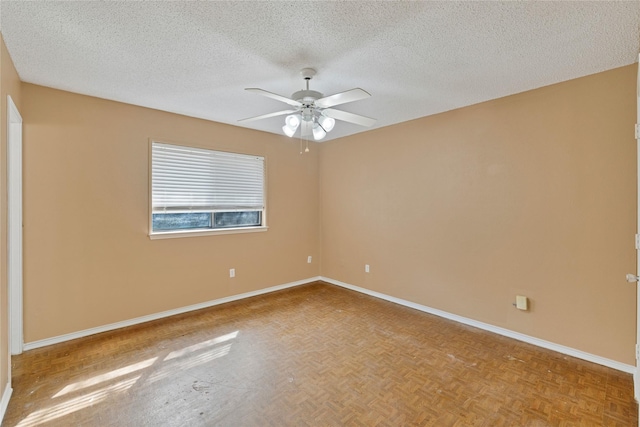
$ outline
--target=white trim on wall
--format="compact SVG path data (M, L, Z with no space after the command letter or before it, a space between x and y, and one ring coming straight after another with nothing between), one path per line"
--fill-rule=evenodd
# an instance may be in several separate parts
M176 315L206 308L226 303L260 295L313 282L321 280L319 276L314 277L258 290L235 295L179 308L139 317L132 319L101 326L45 339L35 341L23 344L25 351L84 337L125 327L131 326Z
M158 313L98 327L23 344L25 351L88 336L99 333L139 324L188 312L264 294L317 281L321 281L421 311L504 336L594 363L627 373L635 374L635 366L626 364L579 350L478 321L412 302L322 276L314 277L241 294L231 296Z
M4 418L4 416L7 410L10 399L13 391L10 383L7 383L0 400L0 423Z
M378 298L441 317L521 341L564 354L601 365L627 373L635 374L636 370L635 366L626 364L569 347L558 344L499 327L433 308L363 288L322 276L319 280L332 284Z
M8 178L7 197L7 238L8 242L7 259L9 326L9 354L20 354L23 349L23 297L22 280L23 276L22 241L22 118L11 96L7 96L7 174Z
M636 119L635 130L636 144L637 186L637 193L636 215L636 249L636 270L634 274L640 274L640 248L638 244L638 234L640 234L640 54L638 55L639 63L637 71L636 94ZM636 338L635 357L636 371L634 374L634 396L636 401L640 403L640 359L639 355L640 335L640 288L638 288L638 283L634 283L636 290ZM640 425L640 417L639 418L639 427ZM640 407L639 414L640 415Z

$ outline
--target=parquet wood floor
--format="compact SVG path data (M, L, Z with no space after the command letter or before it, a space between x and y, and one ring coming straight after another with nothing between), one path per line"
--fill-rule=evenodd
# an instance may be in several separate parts
M316 283L30 351L14 358L13 393L3 426L358 426L637 426L637 407L633 399L632 376L617 371L323 283Z

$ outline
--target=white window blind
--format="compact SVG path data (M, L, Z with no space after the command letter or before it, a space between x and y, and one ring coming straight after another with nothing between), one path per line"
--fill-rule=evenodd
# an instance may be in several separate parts
M238 154L152 142L152 208L154 213L251 211L264 210L264 157Z

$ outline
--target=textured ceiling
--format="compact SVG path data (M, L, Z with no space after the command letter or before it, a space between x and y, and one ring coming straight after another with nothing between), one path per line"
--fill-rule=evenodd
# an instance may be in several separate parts
M287 96L304 87L298 71L305 66L318 69L310 87L327 95L357 87L367 90L373 97L335 108L379 119L375 127L382 127L629 64L635 62L640 48L640 2L323 2L54 2L1 0L0 5L0 29L22 81L235 125L239 119L289 108L286 104L243 91L247 87L256 87ZM281 134L283 116L242 124L242 126ZM369 130L353 124L338 122L326 140Z

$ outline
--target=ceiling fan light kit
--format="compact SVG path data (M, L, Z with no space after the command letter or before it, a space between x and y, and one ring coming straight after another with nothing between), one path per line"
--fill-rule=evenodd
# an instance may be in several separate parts
M285 120L286 125L291 128L295 129L299 126L300 122L300 119L298 115L289 115Z
M335 124L335 119L322 115L318 118L318 122L326 132L329 132L334 128Z
M293 137L297 129L300 124L300 116L298 115L288 115L285 120L285 124L282 129L285 134L289 137Z
M293 137L294 134L297 129L297 125L293 128L285 124L282 128L284 133L289 137Z
M315 140L320 140L324 138L327 134L327 133L318 123L314 123L312 129L313 136Z
M368 127L373 126L377 120L371 118L331 108L331 107L367 98L372 95L362 89L356 88L325 97L320 92L309 89L309 82L317 72L313 68L305 68L300 71L306 83L306 88L296 92L289 98L257 88L248 88L244 90L283 102L296 108L239 120L244 121L258 120L283 115L287 115L282 131L289 137L293 137L300 126L300 138L312 136L317 141L322 140L334 128L336 119Z

